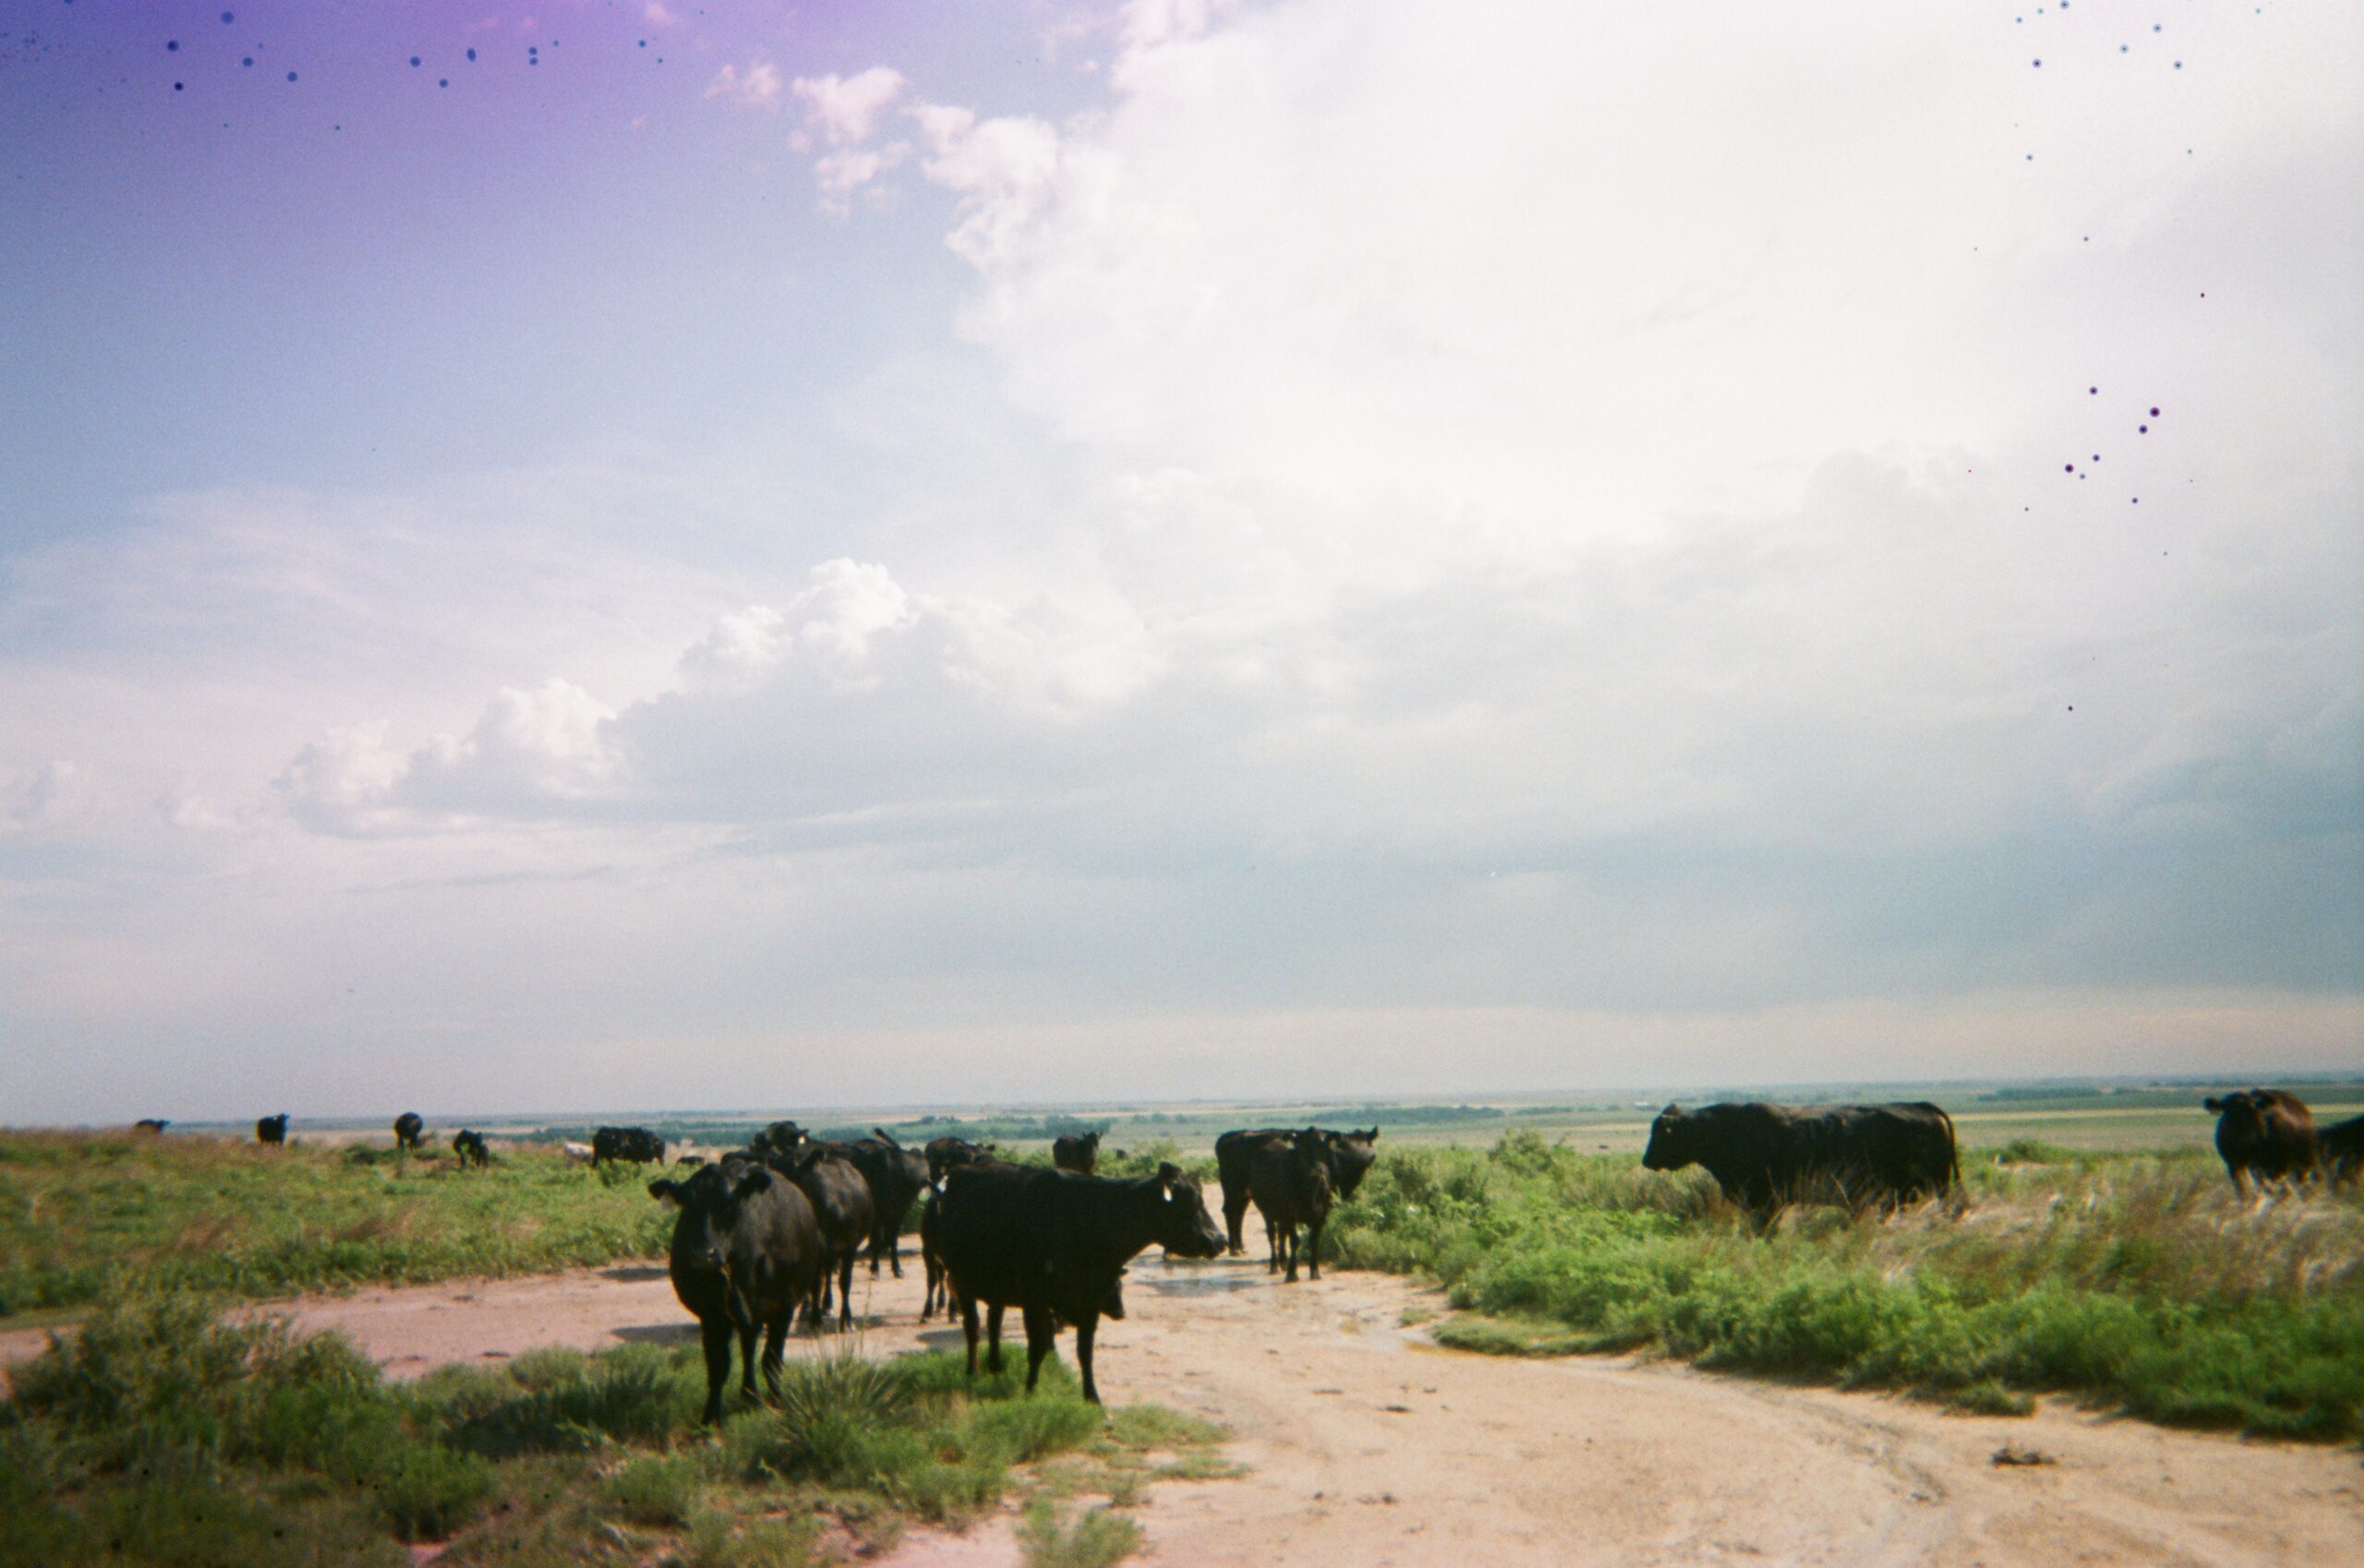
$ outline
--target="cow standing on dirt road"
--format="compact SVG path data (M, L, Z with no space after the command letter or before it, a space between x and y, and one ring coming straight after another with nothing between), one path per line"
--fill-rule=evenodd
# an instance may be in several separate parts
M1265 1224L1270 1251L1268 1273L1286 1263L1285 1283L1296 1283L1300 1255L1308 1261L1311 1279L1320 1279L1318 1252L1321 1233L1333 1203L1335 1154L1330 1140L1320 1128L1306 1128L1286 1140L1272 1140L1256 1146L1249 1170L1250 1195ZM1301 1243L1297 1231L1301 1225L1306 1231Z
M1236 1129L1221 1135L1214 1144L1229 1253L1239 1256L1245 1250L1242 1234L1245 1214L1252 1200L1251 1174L1256 1151L1275 1141L1285 1144L1296 1138L1297 1129L1277 1128ZM1328 1142L1333 1154L1331 1171L1335 1199L1350 1200L1375 1161L1379 1127L1368 1129L1341 1132L1315 1128Z
M951 1294L961 1313L971 1376L976 1372L980 1304L989 1308L987 1370L1001 1370L1000 1327L1007 1307L1020 1308L1027 1333L1030 1393L1051 1349L1060 1319L1074 1326L1084 1396L1099 1404L1093 1360L1095 1330L1129 1260L1152 1244L1186 1259L1221 1256L1225 1239L1206 1209L1199 1183L1168 1163L1152 1178L1118 1180L1015 1166L957 1169L947 1177L935 1226Z
M794 1184L758 1163L729 1158L679 1181L662 1177L648 1184L651 1196L680 1207L669 1254L669 1270L678 1298L699 1321L709 1392L702 1418L719 1425L734 1331L740 1345L742 1392L751 1402L755 1398L755 1338L759 1327L766 1336L762 1364L767 1386L778 1396L786 1338L795 1309L812 1297L825 1246L811 1202Z

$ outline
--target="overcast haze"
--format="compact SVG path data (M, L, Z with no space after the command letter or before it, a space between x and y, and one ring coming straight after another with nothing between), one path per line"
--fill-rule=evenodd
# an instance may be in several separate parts
M0 1120L602 1107L1474 1092L1628 1084L2364 1068L2364 10L2351 5L1602 5L1566 0L718 5L6 1L0 36Z

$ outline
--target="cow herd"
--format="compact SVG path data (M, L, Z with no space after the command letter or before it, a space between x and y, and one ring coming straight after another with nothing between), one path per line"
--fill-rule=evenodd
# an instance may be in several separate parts
M1270 1128L1226 1132L1214 1143L1223 1224L1210 1214L1199 1182L1170 1163L1140 1178L1099 1177L1100 1133L1058 1137L1050 1167L1004 1161L994 1146L942 1136L915 1151L879 1128L868 1138L826 1140L785 1119L766 1126L741 1149L648 1183L651 1196L677 1209L668 1267L679 1300L698 1319L708 1377L707 1420L719 1420L736 1338L744 1393L754 1398L757 1366L777 1393L786 1337L800 1318L810 1331L852 1327L851 1284L858 1260L902 1275L900 1238L914 1208L926 1283L920 1320L942 1310L961 1320L970 1370L1001 1371L1003 1318L1014 1307L1025 1326L1030 1392L1061 1327L1073 1327L1084 1396L1099 1401L1092 1350L1099 1320L1125 1317L1122 1280L1129 1260L1152 1245L1188 1260L1242 1253L1246 1212L1256 1208L1266 1230L1269 1271L1319 1278L1321 1234L1335 1204L1351 1198L1375 1163L1380 1128ZM1653 1121L1641 1164L1653 1172L1703 1166L1727 1199L1764 1225L1789 1202L1832 1202L1885 1212L1907 1202L1960 1198L1955 1125L1944 1108L1922 1102L1795 1108L1758 1102L1666 1107ZM2305 1104L2285 1090L2249 1089L2204 1101L2217 1117L2216 1145L2237 1190L2323 1175L2338 1186L2364 1172L2364 1116L2318 1129ZM664 1163L668 1145L645 1128L599 1127L589 1144L566 1143L566 1157L594 1164ZM483 1136L464 1128L452 1141L462 1169L490 1163ZM398 1148L423 1147L424 1120L407 1112L393 1123ZM259 1142L284 1142L284 1115L257 1122Z

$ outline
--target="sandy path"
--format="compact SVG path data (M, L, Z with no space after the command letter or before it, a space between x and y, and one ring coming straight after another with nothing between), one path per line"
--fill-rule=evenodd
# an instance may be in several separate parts
M1434 1298L1394 1276L1348 1272L1290 1287L1270 1284L1260 1264L1166 1265L1145 1258L1128 1281L1128 1321L1103 1326L1100 1374L1112 1401L1154 1401L1224 1422L1248 1476L1221 1482L1158 1485L1138 1514L1151 1540L1144 1561L1180 1565L1262 1564L1311 1553L1369 1568L1426 1564L1981 1564L2274 1565L2364 1561L2364 1470L2352 1451L2249 1441L2093 1417L2054 1401L2030 1419L1958 1417L1899 1398L1793 1388L1622 1359L1509 1360L1443 1352L1397 1325L1405 1307ZM493 1359L540 1345L687 1339L692 1328L660 1270L619 1269L523 1280L367 1292L287 1307L303 1326L343 1330L398 1378L449 1361ZM959 1344L958 1331L916 1325L917 1269L907 1279L856 1286L867 1352ZM913 1541L899 1563L1014 1561L1005 1529L961 1543ZM2006 1442L2052 1457L2039 1467L1996 1467L1990 1458Z

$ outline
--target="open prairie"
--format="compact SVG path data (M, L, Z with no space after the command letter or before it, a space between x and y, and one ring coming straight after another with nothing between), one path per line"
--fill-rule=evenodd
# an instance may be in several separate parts
M2129 1152L2135 1133L2210 1125L2184 1089L1964 1104L1961 1200L1881 1215L1796 1206L1761 1233L1699 1174L1642 1171L1637 1105L1144 1107L1066 1116L940 1112L877 1118L907 1140L953 1129L1034 1160L1054 1132L1105 1124L1105 1171L1137 1176L1169 1156L1210 1176L1220 1126L1315 1117L1381 1128L1379 1163L1328 1225L1323 1281L1280 1285L1251 1257L1211 1264L1137 1262L1129 1319L1103 1329L1101 1371L1115 1404L1149 1398L1129 1446L1075 1432L1046 1448L960 1435L1004 1419L925 1395L923 1426L970 1469L920 1483L878 1473L873 1502L851 1502L821 1460L750 1465L746 1433L708 1453L684 1417L694 1332L661 1266L671 1215L646 1196L647 1168L572 1164L551 1140L590 1129L549 1122L496 1128L492 1169L465 1173L441 1153L400 1155L368 1128L298 1128L287 1149L227 1137L55 1133L0 1134L0 1357L21 1387L80 1389L90 1370L52 1365L87 1321L113 1345L157 1312L227 1310L232 1325L287 1315L297 1333L344 1335L387 1381L365 1417L417 1447L414 1514L337 1504L305 1515L329 1538L449 1540L452 1562L537 1561L485 1519L544 1485L534 1550L585 1551L602 1527L654 1551L703 1531L751 1562L900 1542L901 1562L1060 1562L1072 1550L1179 1562L1260 1562L1283 1547L1343 1549L1374 1561L2043 1562L2071 1519L2093 1562L2334 1561L2364 1543L2355 1441L2364 1431L2364 1207L2351 1192L2235 1194L2213 1153L2180 1136ZM484 1437L486 1415L556 1379L589 1409L611 1394L669 1413L592 1442L553 1437L528 1461ZM12 1405L9 1439L48 1468L64 1542L107 1508L168 1506L115 1495L103 1464ZM871 1359L958 1346L956 1330L919 1325L917 1257L903 1278L862 1279L856 1352ZM744 1136L754 1123L653 1116L649 1125L708 1148ZM220 1474L255 1499L282 1495L285 1458ZM452 1369L514 1366L528 1381L444 1394ZM2269 1504L2271 1531L2225 1529L2240 1496ZM782 1495L827 1526L767 1535ZM226 1389L283 1375L255 1350ZM602 1357L557 1369L552 1348ZM849 1343L795 1341L805 1357Z

